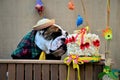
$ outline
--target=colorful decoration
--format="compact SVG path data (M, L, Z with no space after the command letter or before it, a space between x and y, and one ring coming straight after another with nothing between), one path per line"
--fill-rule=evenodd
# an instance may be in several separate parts
M79 15L78 16L76 22L77 27L80 26L83 22L83 18Z
M100 78L98 79L107 80L119 80L119 78L120 70L116 70L112 69L111 68L112 59L108 58L105 60L105 65L103 69L103 72L99 73L98 77Z
M110 0L107 0L107 23L106 28L107 29L103 30L103 35L106 40L111 40L112 38L112 29L109 27L110 23Z
M98 76L101 80L104 76L104 78L107 77L108 77L113 80L119 80L118 73L113 70L111 70L110 66L104 66L103 72L98 75ZM116 73L117 73L117 74L116 75Z
M119 80L116 74L112 71L111 67L111 63L112 63L110 58L109 57L109 48L110 44L109 40L113 39L112 38L112 30L109 26L110 22L110 0L107 0L107 23L106 27L103 31L103 35L106 40L107 40L105 44L105 59L106 57L105 61L105 65L102 73L99 74L99 78L103 80Z
M104 31L103 29L103 35L106 40L111 40L112 38L112 29L108 27L108 29L107 27Z
M68 7L70 10L74 10L75 8L73 1L71 0L70 2L69 0Z
M99 37L95 34L87 33L88 29L89 30L88 26L85 27L80 29L81 30L76 30L74 33L74 34L69 35L65 42L67 46L67 55L68 55L64 60L64 64L65 62L68 66L68 71L67 80L69 80L70 68L70 64L74 65L73 66L73 69L77 69L78 75L78 80L80 80L80 73L79 64L82 64L90 62L96 62L100 61L101 58L99 53L100 41Z
M70 54L69 56L64 59L64 63L68 64L66 65L71 65L69 64L73 63L73 68L77 68L76 67L74 63L78 64L82 64L90 62L98 62L100 60L100 56L91 56L93 57L89 56L84 56L86 57L79 56L75 54Z
M77 69L78 75L78 80L80 80L80 71L79 64L83 64L87 62L96 62L100 61L100 57L96 56L90 57L81 57L75 54L70 54L69 56L64 59L64 64L65 62L68 66L68 71L67 80L69 80L70 68L70 64L74 65L73 66L73 69Z
M88 56L98 55L99 54L100 42L99 36L95 34L87 33L87 28L85 27L86 28L81 28L81 29L77 31L78 32L70 35L69 35L67 39L66 38L66 42L68 50L67 49L68 54L76 54L80 56L86 56L90 55Z
M43 3L41 0L36 0L36 3L35 7L39 14L41 14L43 11L44 10Z

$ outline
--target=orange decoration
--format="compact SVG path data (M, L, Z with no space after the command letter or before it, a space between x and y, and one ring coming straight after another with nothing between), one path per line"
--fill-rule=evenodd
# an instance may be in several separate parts
M71 10L74 10L75 8L74 4L71 0L68 4L68 8Z

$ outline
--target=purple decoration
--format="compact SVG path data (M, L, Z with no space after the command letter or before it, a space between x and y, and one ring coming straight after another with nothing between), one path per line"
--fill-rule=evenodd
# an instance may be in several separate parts
M42 13L43 11L43 2L40 0L36 0L36 3L35 8L37 9L38 13Z
M43 2L40 0L36 0L36 5L38 5L43 6Z

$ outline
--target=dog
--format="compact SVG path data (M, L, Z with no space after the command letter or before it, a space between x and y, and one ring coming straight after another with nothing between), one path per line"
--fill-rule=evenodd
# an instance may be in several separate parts
M42 51L44 51L46 54L46 59L49 60L60 60L62 55L64 55L67 50L67 47L65 43L65 40L68 34L67 31L63 30L60 25L55 24L55 21L54 20L46 19L42 19L41 21L40 19L34 27L33 30L23 37L23 38L11 55L12 58L15 59L39 59L39 57Z

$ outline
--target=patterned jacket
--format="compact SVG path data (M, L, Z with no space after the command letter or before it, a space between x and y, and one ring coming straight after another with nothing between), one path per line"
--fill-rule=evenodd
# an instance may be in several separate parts
M42 50L40 50L37 46L34 41L35 37L35 35L37 31L33 30L32 31L25 35L21 41L18 45L16 49L16 50L13 51L12 55L11 55L13 59L38 59L40 55L40 52L41 54Z

